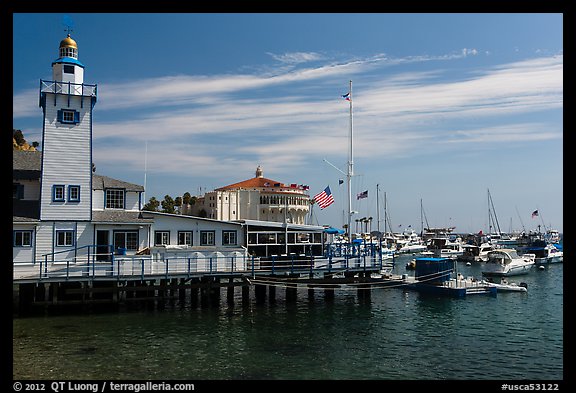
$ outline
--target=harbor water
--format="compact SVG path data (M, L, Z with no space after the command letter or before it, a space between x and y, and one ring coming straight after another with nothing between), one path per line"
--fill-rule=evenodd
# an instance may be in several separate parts
M564 379L563 298L563 263L548 266L508 280L527 283L528 293L514 292L452 298L425 294L397 288L372 288L369 296L361 296L356 288L335 288L334 297L326 299L323 290L317 288L311 298L305 288L299 289L296 301L287 301L283 288L277 288L275 301L256 302L252 295L249 304L242 303L240 288L236 288L234 302L229 302L225 294L217 306L205 307L175 300L161 306L124 308L118 311L49 314L13 317L13 380L380 380L520 380L557 381ZM458 271L465 276L481 277L480 263L466 264L457 262ZM404 267L411 256L397 257L394 273L413 274Z

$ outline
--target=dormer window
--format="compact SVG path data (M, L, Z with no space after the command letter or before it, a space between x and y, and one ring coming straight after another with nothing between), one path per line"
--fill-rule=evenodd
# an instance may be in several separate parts
M106 189L105 200L105 207L111 209L124 209L125 205L125 189Z

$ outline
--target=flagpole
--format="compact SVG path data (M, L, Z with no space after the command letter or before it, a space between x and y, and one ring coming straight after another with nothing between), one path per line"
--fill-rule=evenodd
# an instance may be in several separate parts
M380 221L379 204L379 184L376 185L376 190L377 208L377 231L380 232Z
M348 199L348 239L350 243L352 241L351 232L352 201L351 194L351 179L353 175L353 134L352 111L352 82L350 79L349 84L349 115L350 119L349 140L349 156L347 177Z
M144 206L147 202L146 201L146 193L147 187L146 189L147 173L147 156L148 148L147 139L145 142L145 148L144 167L144 185L143 200L143 204ZM142 205L141 208L142 210Z

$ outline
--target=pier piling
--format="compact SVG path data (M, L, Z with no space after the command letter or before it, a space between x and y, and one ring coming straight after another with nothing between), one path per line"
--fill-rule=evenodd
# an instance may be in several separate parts
M256 303L260 304L265 302L266 294L266 286L264 285L256 284L254 288L255 288L254 292L255 292Z
M289 302L295 302L297 299L297 286L294 284L288 284L286 288L286 301Z
M274 285L270 285L269 287L268 285L269 303L272 304L276 302L276 288Z
M242 290L242 304L244 305L248 305L250 302L250 286L246 284L245 283L242 287L241 292Z

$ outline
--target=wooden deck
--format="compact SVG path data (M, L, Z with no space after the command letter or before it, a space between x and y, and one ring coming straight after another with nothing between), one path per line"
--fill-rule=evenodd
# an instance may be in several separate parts
M246 259L217 259L195 260L191 258L156 261L150 258L117 258L110 262L74 263L70 261L48 263L24 267L15 272L13 283L13 310L18 312L40 307L47 308L66 305L119 304L135 301L177 299L195 301L199 294L202 303L218 303L221 288L226 288L228 298L234 298L234 288L241 287L243 303L250 297L251 288L257 301L263 301L267 287L273 299L276 287L285 287L287 300L295 298L297 287L304 287L313 292L313 288L324 290L327 298L331 297L335 288L350 286L359 290L359 296L376 283L383 285L384 280L371 277L390 265L383 266L378 259L367 257L328 259L322 258L270 260Z

